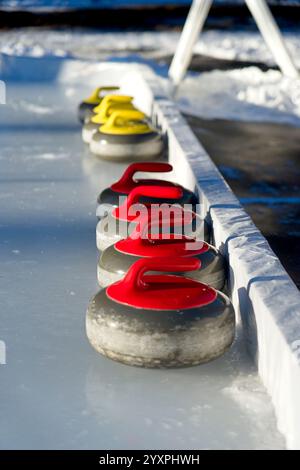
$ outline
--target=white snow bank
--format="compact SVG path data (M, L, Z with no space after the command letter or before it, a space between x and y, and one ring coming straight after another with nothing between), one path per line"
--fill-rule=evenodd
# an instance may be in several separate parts
M196 44L195 48L195 52L214 57L232 60L239 60L261 62L270 65L275 65L274 60L259 31L255 32L231 31L205 31ZM299 33L283 32L284 38L290 53L297 65L300 66L300 57L299 53L300 49Z
M55 31L44 28L42 30L30 28L21 28L17 30L0 32L0 52L15 55L27 55L37 57L50 54L58 56L69 55L79 58L106 58L112 51L116 53L133 52L138 49L153 53L157 55L172 54L175 50L179 37L179 32L145 32L141 33L127 32L101 33L94 31L80 29ZM223 31L204 31L195 46L195 52L219 58L227 59L250 60L274 65L274 61L259 32ZM296 63L300 66L300 48L299 33L285 32L284 35L288 48Z
M284 77L279 71L271 70L263 72L255 66L246 68L228 71L215 71L187 77L180 86L177 95L179 104L182 111L205 118L219 118L240 120L284 122L300 126L300 80Z
M198 74L189 74L179 87L176 98L181 111L200 117L207 118L231 119L235 120L280 122L300 126L300 81L282 76L279 71L271 70L263 73L257 66L227 71L215 71ZM108 65L102 62L86 62L78 60L71 61L51 58L44 59L41 67L40 59L2 55L2 61L0 56L0 70L5 81L18 80L36 81L39 76L40 84L52 80L55 74L56 80L69 84L65 91L68 96L71 105L78 92L77 87L79 77L83 87L87 82L93 86L98 86L100 76L102 85L108 85L103 78ZM38 116L53 114L53 108L44 100L31 103L24 96L15 98L12 107L26 113ZM129 66L133 70L143 69L144 65L135 63L110 63L109 68L116 71L116 77L110 76L110 80L117 80L121 69L127 71ZM166 78L161 78L166 91L169 83ZM60 107L60 103L57 99L56 111ZM87 87L86 94L90 91Z
M201 117L259 121L285 122L295 125L300 125L300 84L298 80L283 77L278 71L272 70L264 72L254 66L230 71L215 71L199 74L190 74L180 87L178 97L180 108L184 111ZM0 33L0 50L6 57L4 61L6 66L9 58L15 63L14 55L23 60L28 56L35 60L43 56L62 61L61 68L63 68L63 58L69 57L91 59L104 59L108 57L128 58L139 51L143 58L157 58L173 53L179 37L179 33L171 32L147 32L141 33L127 32L101 33L82 30L63 31L41 30L26 28ZM222 58L257 61L272 64L273 59L259 33L210 31L203 33L195 47L195 52ZM300 34L288 33L285 35L288 47L300 68ZM84 82L93 72L96 78L98 72L95 68L95 63L88 64L80 62L75 73L80 73ZM25 63L18 77L28 76ZM46 109L35 109L36 113L47 113ZM49 63L48 69L52 71L56 66ZM36 69L36 63L27 65ZM8 66L11 70L14 65L10 62ZM36 75L41 79L40 72ZM155 68L155 62L150 63ZM159 70L166 72L167 68ZM73 78L69 76L70 83Z

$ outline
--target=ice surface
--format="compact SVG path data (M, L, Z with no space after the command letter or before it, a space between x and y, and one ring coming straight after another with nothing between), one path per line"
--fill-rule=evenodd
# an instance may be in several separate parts
M0 447L4 449L21 448L133 448L178 449L201 448L248 449L285 448L284 440L277 430L273 407L252 363L248 357L239 331L234 346L224 357L204 366L179 370L157 371L127 367L103 358L90 347L85 334L85 312L89 299L97 290L96 272L97 254L95 243L95 214L97 193L122 173L124 166L99 161L91 157L83 146L76 117L76 105L90 88L72 83L73 94L69 94L70 84L63 83L27 84L7 81L8 105L0 108L1 147L0 151L1 169L0 207L1 327L0 339L5 341L7 349L7 365L1 367L2 385L0 391ZM52 112L39 113L41 108ZM32 105L24 107L24 101Z

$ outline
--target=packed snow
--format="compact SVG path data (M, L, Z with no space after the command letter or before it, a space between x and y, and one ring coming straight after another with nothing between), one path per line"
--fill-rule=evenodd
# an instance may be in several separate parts
M162 32L145 32L141 33L129 32L116 32L110 33L76 29L70 30L54 30L27 28L20 28L15 30L1 31L0 36L0 52L11 55L27 55L37 57L44 55L69 56L84 59L84 58L95 59L101 58L106 59L110 54L114 54L139 52L157 57L174 53L180 34L174 31ZM195 52L209 56L226 59L252 61L265 63L271 66L275 64L274 60L259 32L229 31L208 30L203 32L195 46ZM288 48L296 63L300 68L300 48L299 33L285 31L284 36Z
M282 76L279 71L271 69L264 72L254 65L240 69L228 70L218 70L202 73L190 73L179 88L177 97L181 110L201 117L239 119L253 121L283 122L298 126L300 125L300 81ZM146 63L153 67L163 78L167 87L167 67L162 60L164 56L173 54L180 34L173 32L151 32L137 33L131 32L103 33L80 30L57 30L19 29L0 32L0 52L3 63L9 57L42 57L73 58L77 59L126 61ZM274 61L259 33L250 32L206 31L199 39L195 47L195 52L218 58L259 62L274 66ZM287 45L296 63L300 68L300 33L284 33ZM36 112L45 113L52 112L41 106Z
M202 117L254 121L284 122L299 126L300 122L300 81L282 76L279 71L271 70L263 72L256 67L248 67L244 69L228 71L215 71L204 73L198 76L187 77L180 87L178 97L180 108L185 112Z

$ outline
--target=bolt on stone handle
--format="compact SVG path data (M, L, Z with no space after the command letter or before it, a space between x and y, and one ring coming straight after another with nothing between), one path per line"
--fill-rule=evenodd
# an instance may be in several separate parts
M106 107L108 105L112 103L128 103L132 102L133 98L132 96L125 95L109 94L105 96L104 97L101 104L102 107Z
M103 92L111 91L115 91L119 89L119 87L117 86L105 86L101 87L97 87L92 93L85 101L88 102L92 103L97 101L102 96ZM111 94L110 96L112 96Z
M180 187L160 186L156 185L150 186L140 186L132 190L126 199L127 203L129 207L139 201L141 197L148 197L160 199L172 199L176 200L182 198L182 190Z
M128 166L119 180L111 186L111 189L118 191L117 190L126 186L130 187L134 183L133 177L136 172L149 172L153 173L158 172L169 172L173 170L173 166L168 163L160 162L140 162L138 163L134 163Z
M127 107L131 105L131 106L133 110L133 106L132 103L133 97L125 95L116 95L111 94L104 96L104 97L99 105L94 108L94 113L99 114L102 120L109 117L112 113L108 112L111 110L113 111L115 110L115 106L120 106L121 110L123 106Z
M127 214L130 207L139 202L141 197L146 197L157 198L159 203L159 199L172 199L176 200L182 198L182 190L180 187L164 186L139 186L133 189L129 194L122 205L114 209L113 215L118 218L120 214Z
M142 289L148 286L144 279L144 274L149 271L166 272L177 272L179 273L197 270L201 268L201 261L196 258L175 257L172 258L160 257L154 258L144 258L137 261L132 265L123 280L124 284L135 289Z
M107 127L109 128L113 128L117 126L119 120L121 119L122 121L126 123L131 122L135 122L139 123L145 119L146 119L146 115L142 112L137 110L132 110L118 109L113 112L110 116L107 122ZM124 127L124 123L122 124Z

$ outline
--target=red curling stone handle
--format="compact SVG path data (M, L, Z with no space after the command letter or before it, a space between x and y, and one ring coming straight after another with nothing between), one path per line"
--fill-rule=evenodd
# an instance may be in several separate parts
M133 189L129 194L122 205L113 210L113 215L118 218L120 213L127 214L130 207L135 204L138 203L141 197L148 197L160 199L179 199L182 195L182 189L178 187L162 186L158 186L155 185L151 186L139 186ZM157 203L159 204L159 200Z
M185 272L197 270L201 268L201 263L199 259L195 258L190 258L178 257L172 258L158 257L156 258L147 258L141 259L135 262L130 268L122 282L133 288L141 289L145 289L148 285L143 278L145 273L149 271L166 272Z
M124 172L122 176L116 183L112 184L111 189L117 191L125 186L131 186L134 182L133 177L136 172L169 172L173 170L173 166L168 163L158 162L140 162L138 163L134 163L128 166Z

